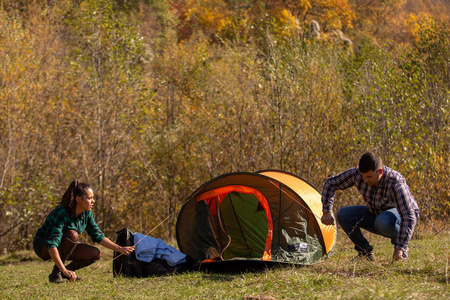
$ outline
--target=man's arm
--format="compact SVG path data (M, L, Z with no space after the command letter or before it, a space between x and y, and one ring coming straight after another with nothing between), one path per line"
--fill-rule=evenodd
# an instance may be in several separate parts
M404 180L397 183L394 187L393 192L393 196L395 200L395 204L401 218L399 234L394 248L395 248L393 258L395 260L400 260L404 257L399 258L398 255L401 250L401 254L406 251L409 243L412 237L417 220L417 216L418 208L417 204L415 200L411 194L409 188Z
M332 215L332 209L336 190L342 190L350 187L355 185L356 179L356 175L359 173L358 168L354 168L346 171L335 176L329 178L325 181L322 194L322 209L323 213L321 221L324 225L334 225L335 221Z
M358 168L354 168L346 171L337 175L331 177L326 180L323 187L322 197L323 213L331 213L334 201L335 194L336 190L343 190L355 185L356 177L359 173Z

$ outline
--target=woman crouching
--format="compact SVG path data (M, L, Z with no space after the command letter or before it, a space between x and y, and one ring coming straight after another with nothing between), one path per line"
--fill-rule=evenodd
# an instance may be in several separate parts
M36 254L44 260L52 259L55 264L53 270L49 276L49 281L55 283L62 283L64 278L73 282L81 279L76 276L75 271L91 264L100 259L101 253L98 248L84 243L78 242L78 237L85 229L93 241L105 247L125 255L128 255L134 251L134 246L130 247L122 247L116 244L106 237L100 229L94 219L92 211L93 204L95 203L93 191L89 184L79 182L75 180L71 184L63 196L60 205L55 208L47 217L44 223L38 230L33 242L33 247ZM72 260L66 267L65 260Z

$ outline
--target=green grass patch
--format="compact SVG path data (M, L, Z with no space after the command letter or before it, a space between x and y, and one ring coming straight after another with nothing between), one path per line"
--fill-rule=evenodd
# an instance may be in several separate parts
M0 257L0 298L5 299L31 298L36 299L55 299L59 298L76 299L225 299L404 299L441 299L450 297L450 291L448 271L450 232L446 231L436 235L428 234L417 234L410 244L410 259L400 263L391 263L393 247L387 239L367 234L375 248L377 258L376 262L361 261L357 262L350 261L356 254L347 238L340 232L334 255L312 266L302 267L286 266L260 272L253 272L225 274L195 272L159 277L141 278L114 278L112 272L112 252L102 247L103 255L100 262L78 271L77 275L83 277L82 281L57 285L48 283L48 276L54 264L37 260L31 252L22 252Z

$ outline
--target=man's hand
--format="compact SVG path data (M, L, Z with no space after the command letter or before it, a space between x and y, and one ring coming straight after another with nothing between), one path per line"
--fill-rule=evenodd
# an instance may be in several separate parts
M322 215L321 222L325 225L333 225L335 224L334 219L331 213L332 212L323 212L323 217Z
M403 251L399 249L394 249L393 257L392 260L395 261L402 261L403 259Z

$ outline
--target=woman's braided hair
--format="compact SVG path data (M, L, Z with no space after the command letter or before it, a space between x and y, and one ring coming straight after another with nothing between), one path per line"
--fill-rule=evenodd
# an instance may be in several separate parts
M75 214L76 206L76 197L82 197L87 194L87 190L92 188L89 184L80 182L78 180L74 180L64 194L61 201L61 205L63 205L71 214Z

